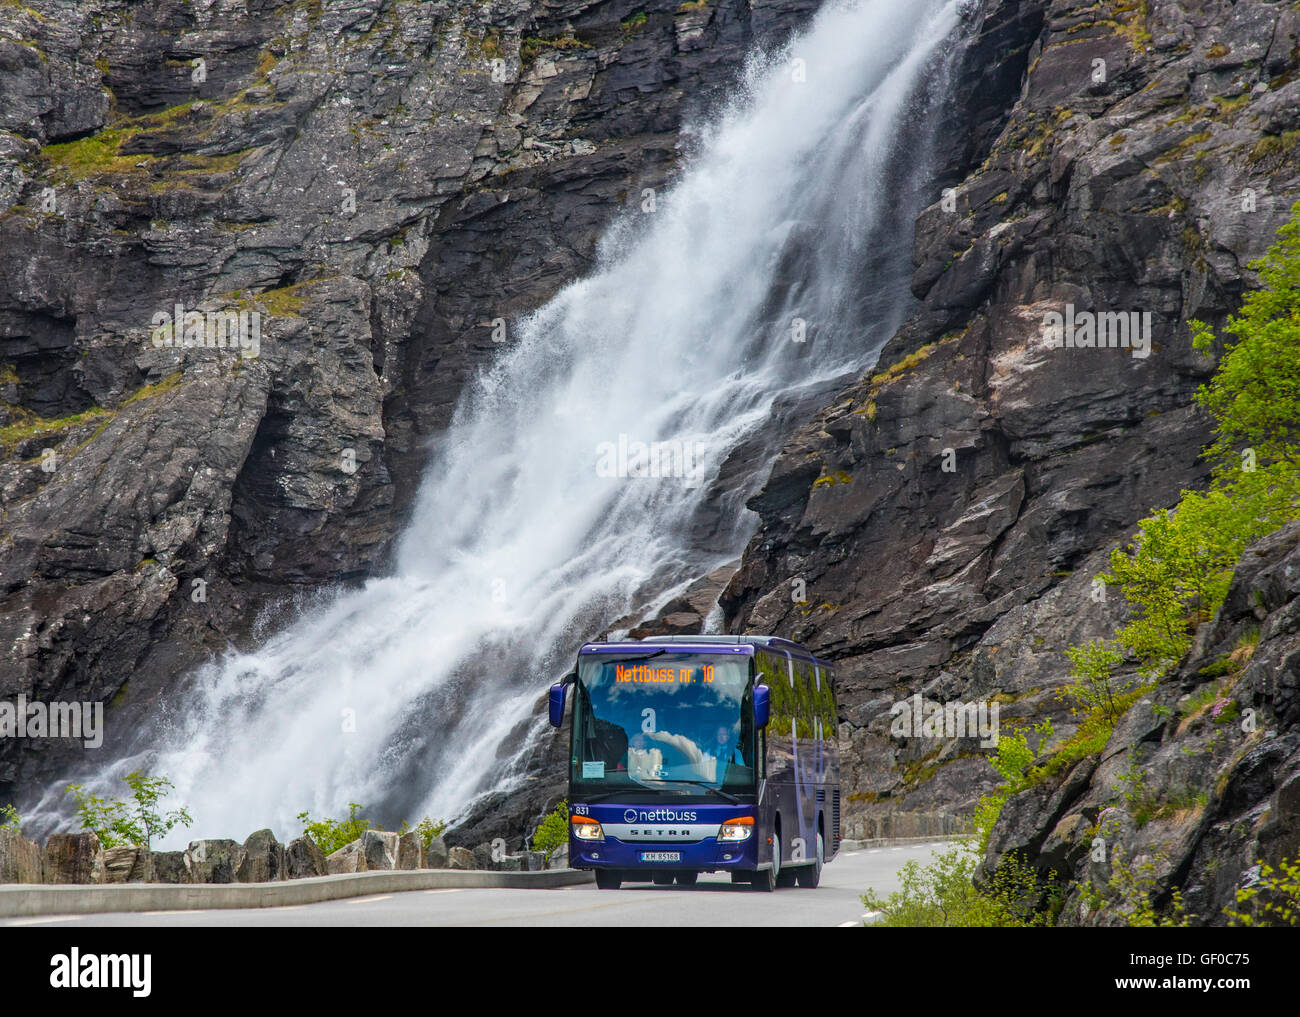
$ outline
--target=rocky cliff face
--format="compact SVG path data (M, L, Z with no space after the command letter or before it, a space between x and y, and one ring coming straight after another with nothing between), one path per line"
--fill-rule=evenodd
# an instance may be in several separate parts
M295 590L361 578L381 567L413 494L428 439L445 425L464 379L508 339L500 323L537 306L587 267L598 235L614 217L638 211L643 188L660 186L673 172L683 116L706 109L729 84L754 45L779 42L817 6L814 0L600 2L223 2L33 2L0 7L0 696L113 700L108 732L130 729L192 663L247 637L260 613L288 610ZM166 345L176 308L180 341L187 312L249 314L243 349ZM0 799L9 794L53 745L0 743Z
M1092 3L1049 2L1021 94L985 162L924 213L917 224L914 289L923 307L886 348L876 372L846 390L786 446L764 490L750 503L763 520L723 598L730 630L774 632L802 641L839 662L839 698L851 805L844 819L845 836L930 834L956 829L998 779L975 741L890 738L890 706L918 692L933 702L998 699L1003 723L1051 718L1062 738L1073 732L1073 719L1054 693L1067 679L1066 645L1112 632L1121 608L1092 596L1109 548L1124 543L1138 519L1204 480L1198 454L1208 432L1189 399L1215 362L1191 350L1187 319L1221 320L1252 280L1246 263L1264 252L1300 193L1300 83L1295 78L1300 13L1275 3ZM1042 337L1047 314L1077 312L1150 312L1151 349L1048 348ZM807 585L807 602L794 602L794 579Z
M1012 851L1065 891L1060 923L1070 925L1121 924L1124 892L1139 886L1162 911L1172 909L1176 890L1188 915L1212 925L1225 925L1224 907L1236 904L1236 889L1260 884L1262 863L1273 867L1300 854L1300 523L1291 524L1245 551L1226 602L1176 673L1139 701L1123 716L1101 754L1009 799L990 840L984 864L990 869ZM1112 906L1097 908L1099 898Z

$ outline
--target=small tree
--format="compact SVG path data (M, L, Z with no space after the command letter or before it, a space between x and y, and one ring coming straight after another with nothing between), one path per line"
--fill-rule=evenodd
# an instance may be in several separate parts
M1119 719L1120 711L1116 701L1116 692L1124 693L1132 682L1123 683L1117 691L1112 675L1114 670L1122 661L1122 654L1103 640L1095 640L1089 643L1068 647L1066 654L1072 665L1071 676L1077 679L1063 690L1063 694L1073 698L1085 714L1097 711L1112 725Z
M164 837L177 825L191 826L193 819L186 807L163 812L160 807L161 801L175 786L166 777L149 777L133 771L123 779L132 792L131 799L106 799L85 789L81 784L69 784L65 792L73 795L77 803L76 814L83 828L96 834L105 848L134 845L150 848L154 839Z
M548 815L542 820L532 838L532 850L545 852L548 856L561 846L568 843L569 814L567 800L562 799Z
M303 834L315 842L326 855L330 854L357 839L367 830L371 828L369 821L358 816L358 812L364 807L358 803L349 803L349 813L347 819L337 820L327 818L317 821L311 820L307 811L297 814L304 827Z
M17 834L21 832L21 820L19 814L13 805L7 805L0 808L0 831L9 831Z

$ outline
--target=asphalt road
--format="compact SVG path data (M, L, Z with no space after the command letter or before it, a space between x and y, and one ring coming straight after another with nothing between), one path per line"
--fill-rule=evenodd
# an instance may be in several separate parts
M866 914L858 896L870 887L884 894L898 887L897 872L907 860L929 861L933 851L946 845L937 842L843 852L824 868L820 887L814 890L791 887L764 894L746 885L733 885L726 875L704 875L694 887L656 887L649 884L626 884L618 891L599 890L593 883L554 889L453 889L405 892L300 906L238 910L171 911L0 919L0 926L115 927L154 927L527 926L820 926L861 927Z

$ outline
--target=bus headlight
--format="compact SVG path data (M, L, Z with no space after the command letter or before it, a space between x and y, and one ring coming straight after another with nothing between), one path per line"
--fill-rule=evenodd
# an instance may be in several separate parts
M718 841L723 842L736 842L748 840L753 835L754 817L739 817L724 822L719 830Z
M588 816L571 816L571 827L574 837L579 840L595 842L604 840L603 830L599 822Z

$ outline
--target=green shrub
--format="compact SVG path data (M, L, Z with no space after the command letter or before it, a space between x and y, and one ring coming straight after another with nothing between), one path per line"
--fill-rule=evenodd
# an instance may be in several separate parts
M1223 910L1231 926L1259 927L1294 926L1300 923L1300 862L1283 859L1276 868L1259 861L1259 879L1253 885L1236 891L1236 908L1228 907Z
M356 815L364 807L358 803L349 803L349 813L346 819L336 820L327 818L317 821L312 820L307 811L298 814L297 818L303 825L303 836L309 837L327 855L359 838L366 830L371 828L369 821Z
M1177 887L1171 891L1168 912L1163 914L1156 908L1155 899L1161 894L1156 874L1156 860L1148 858L1139 864L1128 860L1122 849L1116 848L1111 856L1111 875L1108 881L1106 894L1100 893L1088 883L1081 887L1081 896L1089 911L1109 912L1115 915L1126 925L1132 927L1186 927L1190 925L1181 891ZM1157 859L1164 861L1164 855L1158 855Z
M979 859L971 845L964 843L935 855L935 861L923 867L913 860L906 863L899 872L901 888L884 898L871 889L860 897L865 908L881 913L881 919L874 924L885 927L1026 927L1047 925L1057 909L1049 906L1045 912L1040 907L1045 900L1051 903L1057 895L1048 889L1052 877L1042 884L1033 870L1016 855L1008 855L985 885L977 886L973 880Z
M531 839L532 850L544 852L549 856L558 848L568 843L569 813L567 799L562 799L542 821Z
M21 833L21 820L18 812L13 805L7 805L0 808L0 830L9 831L15 833Z
M77 805L76 815L84 829L95 833L104 848L133 845L149 848L155 839L163 837L177 825L188 827L194 822L186 807L163 812L159 807L160 802L175 785L166 777L148 777L133 771L123 779L132 792L130 799L107 799L87 791L81 784L70 784L64 791L73 795Z
M1098 711L1113 725L1122 714L1116 699L1131 689L1131 680L1117 684L1111 676L1123 659L1122 653L1103 640L1095 640L1089 643L1068 648L1065 653L1072 665L1072 677L1078 679L1063 689L1063 694L1074 699L1078 709L1086 713Z
M441 820L434 822L426 815L413 829L419 835L426 853L435 838L442 836L449 824L445 821ZM407 832L407 824L403 822L401 833Z

